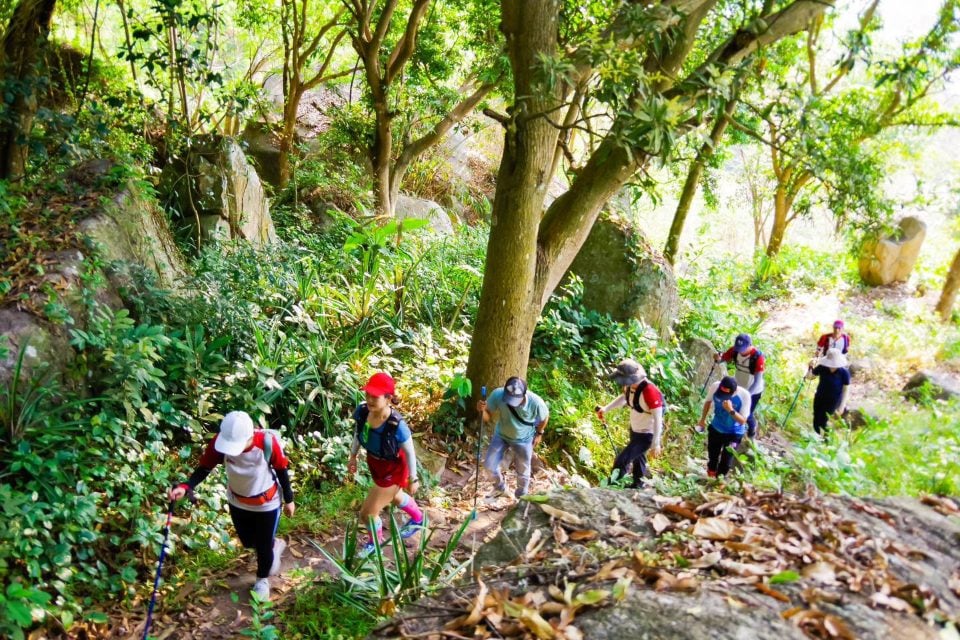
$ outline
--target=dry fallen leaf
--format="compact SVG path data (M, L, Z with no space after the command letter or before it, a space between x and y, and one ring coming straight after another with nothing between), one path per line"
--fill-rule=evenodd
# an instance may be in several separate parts
M835 567L827 562L820 561L804 567L801 569L801 573L805 578L827 585L832 585L837 583Z
M657 513L650 519L650 523L656 534L660 534L672 525L671 520L661 513Z
M756 583L757 590L782 602L789 603L790 599L787 595L761 582Z
M582 525L582 520L578 515L559 509L548 504L540 504L541 509L550 516L558 519L568 524L577 525Z
M562 526L556 525L553 531L554 538L558 545L563 545L568 541L569 537L565 530Z
M875 592L869 597L872 604L885 607L893 610L905 612L913 612L913 607L905 601L899 598L890 596L881 592Z
M713 551L693 560L689 561L689 567L692 568L698 569L711 567L717 564L721 559L721 553L718 551Z
M596 530L581 529L570 532L569 537L571 541L586 541L596 539L599 535Z
M539 549L538 543L540 543L543 535L540 529L536 529L531 536L525 548L525 554L528 558Z
M702 518L697 521L693 528L693 535L712 540L728 540L732 538L738 537L737 527L730 521L720 517L716 518Z

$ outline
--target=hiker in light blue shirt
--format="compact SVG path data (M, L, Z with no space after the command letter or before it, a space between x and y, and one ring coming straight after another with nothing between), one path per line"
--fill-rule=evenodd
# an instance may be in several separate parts
M494 433L484 461L485 467L495 480L497 493L506 492L505 478L500 468L506 449L512 450L518 479L515 495L518 499L528 492L533 448L539 444L549 417L549 413L546 403L535 393L528 391L525 381L518 377L510 377L504 386L493 391L486 402L481 400L477 407L485 422L496 420Z

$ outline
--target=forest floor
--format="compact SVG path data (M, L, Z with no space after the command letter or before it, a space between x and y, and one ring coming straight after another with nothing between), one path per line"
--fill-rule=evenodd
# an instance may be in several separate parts
M251 624L250 591L253 582L254 554L245 552L224 568L199 575L196 579L162 595L150 635L158 640L175 639L216 639L237 638ZM770 305L759 333L780 335L781 342L794 342L797 351L812 356L821 326L825 333L834 318L844 318L852 337L851 360L858 361L857 347L867 343L861 331L892 313L909 314L916 306L934 307L935 292L920 295L907 285L875 288L853 294L840 302L834 294L804 294L783 305ZM345 526L339 526L321 537L296 528L285 536L288 543L280 575L271 579L271 598L274 610L283 611L292 606L298 594L323 575L336 575L337 569L319 549L319 545L335 557L341 553ZM433 549L442 549L474 508L475 467L471 461L449 462L425 506L433 533L429 545ZM924 345L917 345L917 352L907 362L870 362L851 388L851 406L869 405L872 397L901 390L912 369L939 367L940 372L957 378L956 363L936 365L933 353L926 353ZM503 519L516 501L512 496L495 496L493 484L481 475L477 500L477 517L467 527L455 556L462 560L472 556L478 547L495 536ZM142 613L128 610L115 613L109 638L138 639L143 633ZM574 481L561 470L548 469L535 463L531 493L542 493ZM793 445L777 430L761 431L762 447L787 456ZM406 542L409 549L418 542L416 535ZM514 476L507 474L510 486ZM339 522L345 523L351 513Z

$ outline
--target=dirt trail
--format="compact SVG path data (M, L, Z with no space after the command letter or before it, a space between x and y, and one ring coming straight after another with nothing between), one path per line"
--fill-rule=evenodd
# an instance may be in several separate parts
M252 586L255 561L252 552L246 552L227 568L198 582L182 585L176 593L165 593L158 602L151 633L158 640L220 640L245 637L239 634L250 625L249 591ZM335 575L337 570L317 548L317 543L334 556L341 552L345 525L320 538L297 531L285 537L289 545L283 555L281 575L270 579L273 609L281 612L293 605L297 594L324 574ZM425 507L433 534L428 545L432 549L442 549L474 509L474 466L444 470L439 487L433 491ZM500 523L516 500L511 496L496 496L491 482L480 477L477 518L472 521L461 539L455 556L463 560L498 532ZM132 640L142 637L144 617L137 611L127 611L116 617L109 638ZM563 473L535 465L530 489L531 493L544 492L570 481ZM418 535L406 541L408 549L418 544ZM511 472L506 475L510 487L516 475ZM343 525L357 514L344 514ZM393 555L388 546L387 555Z

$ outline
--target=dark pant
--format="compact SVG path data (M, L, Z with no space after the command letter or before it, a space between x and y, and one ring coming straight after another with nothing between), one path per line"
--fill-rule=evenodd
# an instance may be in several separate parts
M239 508L231 504L230 510L231 517L239 538L244 547L254 549L257 557L257 578L267 578L274 560L273 547L274 538L279 520L280 509L263 512L255 512Z
M839 405L840 397L832 397L824 395L815 395L813 407L813 418L814 428L817 434L826 433L827 430L828 416L836 411Z
M757 424L755 416L756 409L760 401L763 392L757 394L751 395L751 408L750 413L747 419L747 435L751 438L755 438L757 430Z
M729 471L733 456L728 448L736 449L741 441L742 435L720 433L711 426L708 431L708 472L712 472L716 475L726 475Z
M653 439L653 433L639 433L631 431L630 441L615 459L614 470L619 472L619 478L625 477L627 466L633 463L633 487L640 487L647 472L647 466L646 453L652 445Z

